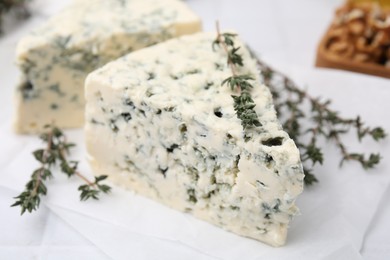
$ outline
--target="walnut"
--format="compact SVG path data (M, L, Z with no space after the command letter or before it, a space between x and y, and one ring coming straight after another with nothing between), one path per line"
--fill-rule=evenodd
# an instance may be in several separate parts
M383 11L378 4L369 3L359 4L355 4L350 1L336 11L336 16L327 35L327 50L333 54L342 57L347 57L356 62L373 63L389 66L390 32L390 12Z
M366 62L370 61L370 56L366 53L355 53L353 56L353 60L357 61L358 62Z
M358 36L360 35L364 35L365 24L364 21L358 20L354 20L356 21L351 21L351 22L347 24L349 32L353 34L354 35Z
M348 13L347 12L346 18L347 16L347 23L353 21L360 20L364 20L365 15L364 11L360 9L355 8L353 9Z
M372 45L373 47L378 48L382 46L390 45L390 34L385 32L386 31L379 31L375 36L373 40Z
M343 41L333 41L335 42L331 42L329 46L329 50L332 52L343 53L347 51L348 47L349 46L347 42Z

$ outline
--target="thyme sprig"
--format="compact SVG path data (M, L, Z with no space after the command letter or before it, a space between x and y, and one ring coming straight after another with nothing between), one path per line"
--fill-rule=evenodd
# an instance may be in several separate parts
M17 16L20 18L25 18L29 16L29 13L26 7L26 3L30 1L31 0L1 0L0 3L0 34L2 33L3 19L4 15L7 13L12 12L16 12Z
M44 182L53 177L53 170L59 165L60 171L70 177L75 175L82 179L87 184L79 186L80 196L80 200L84 201L91 198L94 199L99 199L98 195L101 193L109 193L112 187L100 183L108 177L104 175L96 177L94 182L89 181L87 178L78 171L78 162L66 159L71 149L75 144L67 142L67 139L63 132L59 128L50 125L45 127L49 130L39 137L46 143L46 147L33 152L34 158L42 165L32 173L30 181L26 184L25 189L19 196L15 197L16 201L11 207L20 206L22 215L27 211L31 213L39 208L41 197L47 195L47 188Z
M304 167L305 179L305 184L309 185L319 181L313 173L313 168L317 163L322 164L324 160L324 156L318 140L321 138L326 141L332 141L341 152L340 168L345 161L356 161L365 169L370 169L376 166L380 161L381 155L377 153L371 153L367 154L351 152L347 149L347 145L343 141L343 136L355 130L357 140L360 142L365 138L369 137L376 141L380 141L386 137L386 133L382 127L376 127L372 128L365 125L360 116L353 118L343 118L338 111L334 110L330 107L331 101L311 96L307 91L300 88L288 77L272 68L256 57L257 64L261 72L261 78L270 89L273 95L274 103L275 108L282 122L284 130L289 133L290 137L294 140L301 153L301 159ZM309 112L305 109L308 104L311 108Z
M238 66L242 66L244 65L242 56L237 52L240 48L235 46L234 38L238 35L231 33L221 33L217 21L217 37L212 46L214 51L217 46L222 46L227 55L227 63L231 70L232 75L223 81L221 85L226 85L230 87L233 92L235 90L240 92L240 96L232 95L234 102L234 109L236 112L237 116L241 121L241 125L243 126L244 130L249 128L262 126L254 109L256 105L251 96L250 91L253 87L251 82L255 80L253 76L244 74L239 76L238 71Z

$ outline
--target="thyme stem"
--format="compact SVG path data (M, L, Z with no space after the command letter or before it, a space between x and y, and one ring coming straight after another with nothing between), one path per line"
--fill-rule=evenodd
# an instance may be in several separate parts
M85 182L90 186L95 186L97 185L86 178L86 177L82 175L79 171L75 170L73 174L77 176ZM61 159L62 161L66 161L65 149L64 149L63 145L61 145L59 150L60 152ZM64 136L64 141L66 144L66 139Z
M218 43L219 41L222 45L226 53L228 54L229 52L227 44L223 41L221 32L220 31L219 21L217 19L216 23L217 37ZM235 63L234 65L229 57L227 58L227 62L231 70L233 76L237 76L236 68ZM238 91L240 88L240 87L238 84L237 87Z

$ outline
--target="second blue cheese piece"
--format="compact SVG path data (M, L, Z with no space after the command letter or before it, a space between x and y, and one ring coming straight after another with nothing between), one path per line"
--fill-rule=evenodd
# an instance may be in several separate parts
M87 74L108 62L135 50L175 37L200 31L201 27L200 20L181 0L78 0L50 19L46 23L29 34L20 41L17 48L17 63L22 73L21 82L17 88L16 105L15 130L20 133L33 133L42 132L46 124L54 123L60 127L82 127L84 115L84 81Z
M238 74L253 74L256 78L251 95L256 105L255 109L262 126L244 131L234 109L231 89L220 83L232 74L226 63L226 54L222 47L213 51L212 44L216 34L201 33L175 39L132 53L106 65L89 75L86 81L86 142L92 168L97 175L108 174L111 181L178 210L190 213L197 217L240 235L256 239L274 246L280 246L285 243L289 222L298 211L293 202L303 189L303 174L299 152L294 142L282 128L277 119L269 89L260 83L256 63L242 44L238 42L245 66L238 69Z

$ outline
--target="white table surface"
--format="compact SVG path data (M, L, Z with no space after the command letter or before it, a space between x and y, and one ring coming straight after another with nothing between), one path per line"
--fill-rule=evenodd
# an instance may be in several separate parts
M342 0L289 0L188 0L187 3L202 17L205 31L214 30L214 21L218 19L222 27L236 30L261 56L266 61L283 67L289 70L300 69L302 76L307 69L312 71L317 43L331 20L334 8L340 4ZM38 212L20 217L18 213L19 209L9 208L12 201L11 197L15 195L15 190L11 188L2 186L0 181L0 259L110 259L110 256L103 252L96 243L71 226L57 214L62 214L60 209L53 208L49 209L43 204ZM55 12L68 1L64 0L38 0L34 5L34 16L25 23L11 25L12 29L8 29L6 34L0 38L0 130L0 147L4 141L5 129L9 129L13 110L12 99L14 85L18 77L17 71L13 65L14 50L17 40L25 34L29 29L42 22L49 15ZM382 197L380 204L364 237L363 245L360 249L360 256L356 258L352 256L348 259L386 259L390 259L390 195L390 187ZM0 177L4 167L12 160L13 154L0 154ZM390 103L382 103L383 109L390 110ZM364 103L364 95L360 96L362 106L371 105ZM17 154L20 149L16 145L12 153ZM338 105L348 111L354 111L349 108ZM346 96L341 86L339 92ZM338 94L334 94L331 98L336 98ZM324 188L318 185L316 189ZM389 160L390 153L385 160ZM174 255L170 259L176 259ZM386 122L390 119L384 118ZM332 259L343 259L336 257Z

